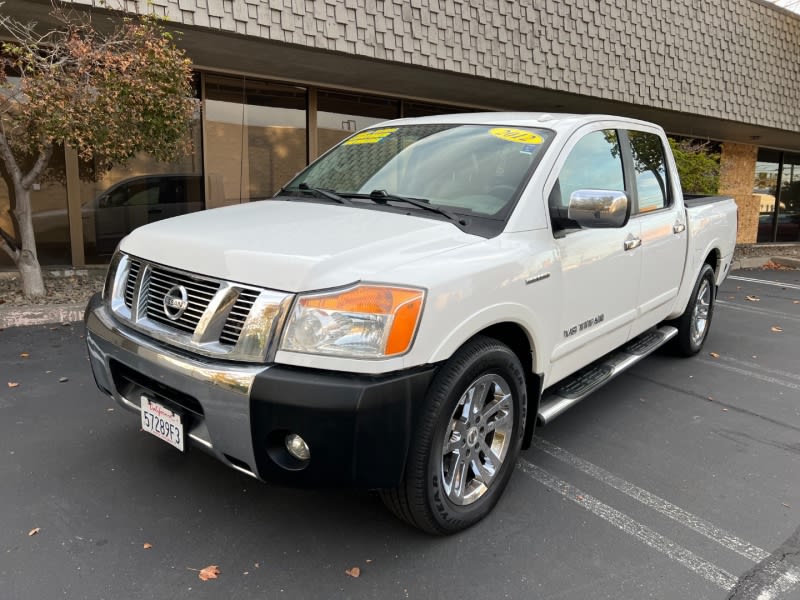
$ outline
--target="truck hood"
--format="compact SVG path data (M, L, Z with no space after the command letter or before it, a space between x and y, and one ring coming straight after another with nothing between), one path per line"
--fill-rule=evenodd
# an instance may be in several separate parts
M120 246L122 251L147 260L188 271L252 285L291 292L299 292L340 286L362 280L384 282L384 274L399 264L405 264L483 240L481 237L465 233L452 224L444 221L392 212L345 206L293 201L260 201L240 205L203 211L157 222L138 228L123 240Z

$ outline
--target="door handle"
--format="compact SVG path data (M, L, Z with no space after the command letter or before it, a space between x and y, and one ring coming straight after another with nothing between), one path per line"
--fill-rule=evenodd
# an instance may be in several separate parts
M686 229L686 225L683 223L676 223L673 227L673 232L676 234L682 233Z
M633 239L628 239L624 241L624 247L625 251L631 250L641 246L642 242L640 238L631 238Z

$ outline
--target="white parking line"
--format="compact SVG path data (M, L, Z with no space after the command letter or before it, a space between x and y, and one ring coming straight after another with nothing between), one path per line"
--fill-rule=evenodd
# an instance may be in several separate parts
M755 370L776 375L783 377L800 381L800 374L798 374L782 370L769 368L754 362L740 360L729 356L720 356L719 360L732 363Z
M733 589L737 581L734 576L646 526L566 482L553 476L546 471L524 459L520 459L516 465L528 476L579 505L650 547L662 553L726 591Z
M786 387L793 390L800 390L800 383L796 383L780 379L767 375L762 374L748 369L744 369L720 362L703 359L698 359L698 361L706 365L713 366L717 368L740 374L766 382Z
M800 285L787 283L783 283L769 280L765 280L738 276L728 276L727 279L752 283L764 285L769 285L783 288L796 290L800 290Z
M715 306L720 306L729 309L752 313L768 316L778 319L782 319L796 322L800 322L800 316L787 313L754 307L739 305L731 302L720 300L715 301Z
M719 528L660 497L645 490L555 445L540 438L535 438L533 442L534 447L621 492L662 514L690 528L718 544L755 562L760 562L768 557L769 553L741 539L729 532Z

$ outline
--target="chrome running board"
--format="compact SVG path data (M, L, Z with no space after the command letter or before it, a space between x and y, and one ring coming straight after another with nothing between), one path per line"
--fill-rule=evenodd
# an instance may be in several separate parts
M539 425L545 425L618 375L634 365L674 337L679 331L673 326L662 326L642 334L588 366L558 383L554 389L547 390L541 400L537 417Z

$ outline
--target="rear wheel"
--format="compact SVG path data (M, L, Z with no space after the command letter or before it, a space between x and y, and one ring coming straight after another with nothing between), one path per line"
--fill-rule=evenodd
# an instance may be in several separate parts
M703 346L709 330L713 314L715 298L715 284L714 271L709 264L704 264L694 288L685 312L672 323L678 328L678 334L675 339L674 347L682 356L691 356L697 354Z
M397 488L382 491L381 496L385 504L400 518L421 529L434 534L454 533L472 525L489 513L500 497L510 477L521 446L527 407L524 373L518 358L507 346L493 339L479 336L467 343L444 365L433 381L427 395L424 412L418 420L412 440L403 481Z

